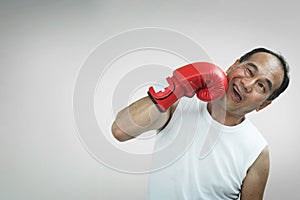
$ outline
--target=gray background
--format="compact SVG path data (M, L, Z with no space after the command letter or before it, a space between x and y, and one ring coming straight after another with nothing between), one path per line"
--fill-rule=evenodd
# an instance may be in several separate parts
M58 199L145 199L148 174L138 175L128 174L115 171L100 164L86 151L77 135L73 119L72 100L74 84L81 65L92 49L109 37L129 29L147 27L161 27L178 31L190 37L202 46L215 63L225 68L230 65L243 53L257 46L264 46L281 52L287 59L291 67L292 82L286 93L281 96L269 107L257 114L253 113L249 116L268 141L271 152L271 171L265 195L265 199L299 199L299 168L300 163L297 125L299 88L299 58L298 51L300 31L297 27L300 22L297 1L288 0L282 1L268 1L256 0L248 1L228 0L192 1L110 1L56 0L48 1L40 0L20 1L15 0L5 1L1 0L0 5L0 24L1 30L0 45L0 199L10 200L15 199Z

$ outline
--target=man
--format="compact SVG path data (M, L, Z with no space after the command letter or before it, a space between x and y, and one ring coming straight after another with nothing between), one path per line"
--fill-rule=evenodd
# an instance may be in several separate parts
M173 133L177 123L178 115L182 115L182 120L189 124L197 124L200 129L188 131L195 131L197 136L183 156L170 166L160 171L150 179L150 189L149 198L154 199L234 199L251 200L262 199L269 172L269 154L267 144L263 137L247 119L246 114L254 110L259 111L266 107L286 89L289 83L289 69L288 65L282 56L264 48L257 48L245 54L226 70L228 83L223 83L226 93L221 98L217 97L214 101L207 103L199 100L192 102L195 98L179 98L183 96L194 96L185 94L187 90L181 80L188 81L200 100L200 91L207 89L201 73L201 66L198 78L199 82L195 84L190 75L186 75L182 78L175 74L170 80L179 85L180 92L175 95L178 99L171 99L171 106L163 100L169 98L169 94L162 98L155 98L156 93L149 89L149 96L141 99L119 112L112 126L112 134L120 141L125 141L136 137L142 133L151 130L158 130L162 141L167 141ZM201 142L205 141L210 134L217 136L207 148ZM222 74L215 78L223 80ZM202 149L206 149L203 155L201 156ZM180 108L183 112L175 112ZM212 72L216 69L212 66ZM199 109L198 113L193 112Z

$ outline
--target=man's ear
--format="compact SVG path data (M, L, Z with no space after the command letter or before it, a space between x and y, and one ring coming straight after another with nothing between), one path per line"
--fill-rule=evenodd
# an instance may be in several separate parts
M267 101L263 101L265 102L258 107L256 109L257 112L263 109L272 103L273 102L269 100L265 100Z
M232 69L234 69L235 66L239 63L239 59L237 59L226 71L227 75Z

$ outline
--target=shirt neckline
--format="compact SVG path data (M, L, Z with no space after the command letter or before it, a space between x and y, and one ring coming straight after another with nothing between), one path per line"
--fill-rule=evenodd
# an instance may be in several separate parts
M222 124L214 119L212 117L208 111L207 107L208 103L200 103L200 111L203 115L205 119L210 125L216 127L214 128L222 129L222 131L230 133L231 132L236 132L238 130L245 128L249 123L248 119L246 118L239 124L238 125L230 126Z

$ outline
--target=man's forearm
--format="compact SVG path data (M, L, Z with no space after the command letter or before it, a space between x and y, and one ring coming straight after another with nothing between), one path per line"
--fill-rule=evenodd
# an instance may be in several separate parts
M170 116L170 110L164 113L160 112L150 98L147 96L133 103L119 112L116 117L115 121L112 125L112 132L115 138L120 141L125 141L136 137L144 132L151 130L155 130L159 129L165 125L168 120Z

